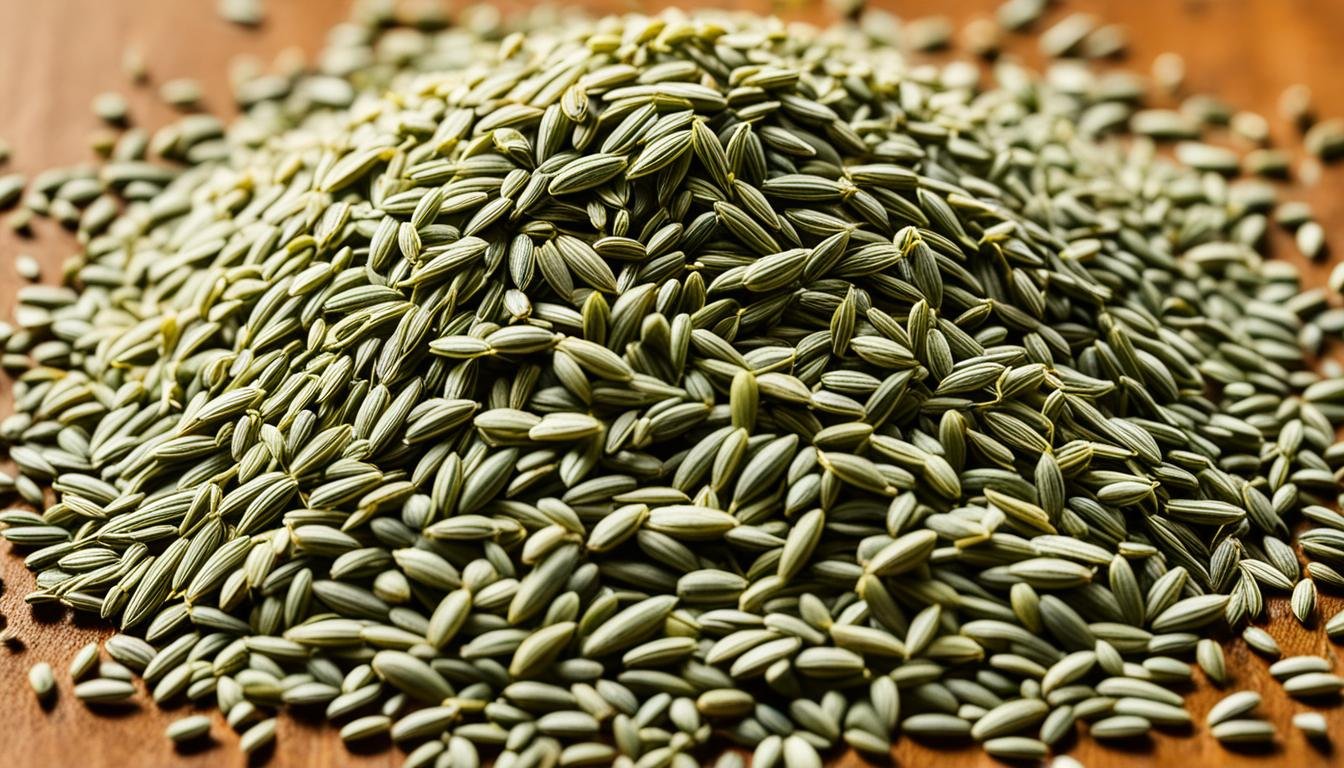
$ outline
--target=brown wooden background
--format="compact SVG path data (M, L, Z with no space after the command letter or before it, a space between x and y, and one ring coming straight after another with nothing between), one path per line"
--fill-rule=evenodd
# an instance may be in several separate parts
M246 31L222 22L214 13L215 0L0 0L0 135L15 153L7 168L32 173L55 164L91 161L87 137L101 127L88 108L93 96L114 88L130 94L135 123L153 128L170 115L154 98L153 85L173 77L195 77L205 85L209 107L227 112L227 64L235 54L252 53L268 61L285 48L296 47L310 56L318 49L326 29L346 16L346 0L267 0L268 19L259 31ZM1051 15L1079 9L1128 26L1132 41L1130 65L1146 71L1154 55L1169 50L1184 54L1191 90L1215 93L1233 105L1273 115L1280 90L1296 81L1312 85L1320 114L1344 117L1344 3L1339 0L1068 0ZM93 623L51 617L35 620L21 598L33 586L30 574L0 545L0 610L23 638L23 650L0 648L0 766L80 766L243 765L235 737L217 715L214 735L223 745L187 754L175 752L161 731L188 708L162 713L150 704L113 716L91 714L74 699L63 670L79 646L107 633ZM1310 747L1288 722L1293 714L1307 708L1287 698L1265 671L1267 665L1238 642L1228 646L1228 661L1236 676L1231 686L1260 689L1281 736L1278 749L1252 755L1223 751L1198 725L1188 737L1163 734L1138 747L1112 748L1084 740L1070 752L1089 766L1223 765L1230 766L1344 766L1342 753L1324 754ZM400 751L347 754L333 728L282 719L273 766L398 766ZM69 237L40 225L36 239L19 239L0 227L0 316L10 316L16 286L15 253L38 255L50 280L74 246ZM1344 170L1329 169L1318 186L1298 193L1312 202L1339 252L1344 246ZM959 22L992 12L997 0L878 0L878 5L908 16L940 12ZM1280 599L1271 606L1276 617L1269 627L1287 653L1336 653L1321 633L1301 630ZM900 742L893 759L900 767L935 761L944 766L998 765L975 749L932 750L906 740ZM56 667L61 695L52 711L43 711L27 689L26 670L41 659ZM122 52L128 44L141 48L151 73L151 87L131 91L121 71ZM1189 702L1197 724L1220 693L1200 682ZM830 15L818 0L800 0L789 15L823 21ZM617 0L588 0L587 7L612 12L635 7ZM1328 712L1332 728L1344 741L1344 711ZM1293 132L1274 116L1275 138L1286 144ZM1323 283L1328 265L1308 267L1309 282ZM1019 38L1011 47L1034 59L1034 44ZM9 412L7 380L0 383L0 413ZM767 10L762 1L717 4ZM1326 599L1325 610L1339 610L1341 600ZM858 766L861 761L845 756L840 764Z

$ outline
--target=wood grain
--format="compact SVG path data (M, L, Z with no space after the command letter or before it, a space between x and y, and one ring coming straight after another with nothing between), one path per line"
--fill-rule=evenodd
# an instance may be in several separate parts
M86 140L99 127L89 110L90 99L105 89L128 90L120 69L122 52L128 44L142 49L155 83L185 75L202 81L211 107L227 112L227 63L237 54L252 54L268 61L290 46L312 56L327 29L344 17L346 3L327 0L268 0L268 22L258 31L245 31L224 23L213 14L214 0L0 0L0 134L16 151L10 167L30 173L55 164L92 161ZM1075 0L1066 6L1128 25L1133 39L1131 65L1146 68L1154 55L1171 49L1185 55L1191 89L1218 94L1235 106L1272 114L1281 89L1298 81L1313 86L1321 114L1344 115L1344 90L1337 83L1344 70L1344 3L1335 0ZM73 699L68 682L61 680L59 701L47 712L27 693L26 670L39 659L52 662L61 677L76 648L107 633L94 623L46 613L34 616L21 599L34 582L6 545L0 556L0 610L23 639L24 648L0 650L0 765L79 766L242 765L235 738L218 717L214 733L224 746L190 753L175 752L161 731L187 707L164 713L150 706L94 717ZM1310 749L1288 723L1292 715L1307 708L1288 699L1265 671L1267 665L1238 642L1229 644L1228 661L1236 686L1262 690L1268 715L1280 729L1280 746L1262 755L1221 750L1199 727L1187 737L1168 734L1125 748L1104 747L1083 739L1071 751L1088 766L1224 765L1229 766L1323 766L1344 764L1339 756ZM281 719L278 748L270 764L284 767L348 765L399 766L398 751L349 755L330 726ZM65 234L43 225L33 240L0 233L0 316L10 315L17 283L13 256L24 251L38 256L49 280L75 246ZM1294 191L1313 204L1335 243L1344 243L1344 171L1328 168L1315 188ZM946 767L998 765L975 749L929 749L903 739L895 749L894 764L908 767L935 760ZM1336 654L1321 632L1302 630L1276 599L1270 629L1287 653ZM907 14L942 13L960 21L993 11L991 0L907 0L887 5ZM152 127L167 119L169 112L154 100L152 86L130 92L135 122ZM1191 692L1190 707L1197 723L1221 693L1201 682ZM794 18L825 20L827 12L818 4L787 11ZM1328 265L1305 265L1309 284L1323 284ZM611 0L586 3L595 10L620 11L633 6ZM1338 708L1328 713L1332 729L1344 739L1344 714ZM1293 140L1289 127L1274 119L1276 138ZM1013 49L1034 60L1030 44L1018 39ZM1339 599L1324 599L1326 611L1340 610ZM846 755L838 764L860 766L859 759ZM762 11L764 3L727 3Z

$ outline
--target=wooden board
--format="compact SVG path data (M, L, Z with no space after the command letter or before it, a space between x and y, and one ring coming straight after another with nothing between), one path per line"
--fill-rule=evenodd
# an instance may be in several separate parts
M16 152L9 166L30 173L52 165L92 161L86 140L100 127L88 108L93 96L107 89L128 90L121 68L122 52L130 44L141 49L152 73L152 87L130 91L135 122L153 128L170 115L153 97L153 85L173 77L193 77L203 82L211 108L228 110L226 66L233 56L248 52L269 61L289 46L312 56L329 27L344 17L346 3L329 0L267 0L268 20L259 31L246 31L222 22L213 13L214 0L3 0L0 7L0 133ZM1344 115L1344 90L1337 83L1344 70L1344 3L1334 0L1077 0L1066 5L1127 25L1133 38L1131 66L1146 69L1155 54L1170 50L1184 54L1192 90L1216 93L1235 106L1273 115L1280 90L1295 81L1313 85L1322 115ZM175 752L162 734L166 724L189 708L162 712L149 705L111 716L93 716L74 700L63 670L77 647L107 634L97 623L44 613L34 617L22 599L34 582L17 557L0 556L0 610L23 639L24 649L0 651L0 765L78 766L242 765L235 737L216 715L215 735L223 745L190 753ZM1223 765L1228 766L1322 766L1343 764L1339 755L1314 751L1289 725L1291 715L1307 708L1287 698L1266 673L1266 662L1236 643L1229 645L1228 662L1235 675L1234 686L1262 690L1268 715L1280 729L1280 747L1263 754L1232 753L1219 748L1199 726L1186 739L1164 734L1128 748L1103 747L1084 738L1071 752L1089 766ZM273 766L397 766L402 759L398 751L347 754L333 728L283 717ZM69 237L45 225L31 241L0 231L0 315L10 315L16 286L15 253L28 252L38 256L50 281L74 246ZM1344 242L1344 171L1328 169L1319 185L1300 194L1312 202L1335 243ZM986 766L999 764L972 748L933 750L904 739L895 750L896 765ZM1276 599L1270 629L1287 653L1335 653L1321 632L1303 631ZM993 11L992 0L903 0L885 5L910 16L937 11L960 21ZM56 666L61 696L51 712L41 710L27 689L26 669L40 659ZM1200 682L1189 704L1197 723L1221 693ZM790 17L824 21L828 12L817 2L790 9ZM588 7L612 12L633 7L618 0L599 0ZM1323 284L1328 265L1307 267L1308 283ZM1344 739L1344 711L1330 711L1331 728ZM1275 117L1275 136L1286 141L1293 133ZM1031 43L1018 39L1013 48L1034 59ZM857 767L861 761L846 755L837 764ZM727 3L761 11L764 3ZM1339 610L1340 600L1326 599L1325 610Z

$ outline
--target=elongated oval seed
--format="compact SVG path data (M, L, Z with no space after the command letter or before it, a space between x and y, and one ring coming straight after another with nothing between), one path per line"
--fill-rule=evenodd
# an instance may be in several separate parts
M1319 712L1302 712L1294 715L1292 721L1293 725L1300 730L1309 738L1317 740L1324 740L1328 738L1328 727L1325 717Z
M1216 640L1204 638L1197 643L1196 656L1198 665L1207 677L1217 685L1224 685L1228 678L1225 659L1221 646Z
M649 598L629 607L607 620L585 639L582 650L584 656L592 658L605 655L634 645L654 631L671 612L677 601L674 596L660 596Z
M1019 760L1041 760L1048 754L1049 750L1048 746L1039 740L1020 736L1008 736L988 740L982 745L988 754L1002 759Z
M75 655L70 664L69 671L71 679L77 682L92 672L99 660L100 648L98 642L91 642L81 648Z
M1014 733L1035 725L1045 718L1049 711L1049 707L1044 701L1036 699L1018 699L998 705L980 717L971 728L971 736L977 740L982 741Z
M971 728L971 723L961 718L952 715L940 713L924 713L911 716L902 721L901 729L912 736L939 737L960 737L969 736Z
M405 652L386 650L376 653L371 663L375 672L388 683L409 695L427 703L436 704L451 697L453 693L451 686L425 662Z
M201 739L209 734L211 724L210 717L203 715L192 715L173 721L167 728L165 732L167 737L175 743L184 743Z
M85 702L92 704L116 704L128 701L136 692L134 685L128 681L102 678L97 678L76 684L74 690L76 697Z
M265 748L274 742L277 722L275 718L268 718L256 723L243 732L239 741L239 747L245 755L251 755Z
M933 551L937 540L937 534L930 530L921 530L906 534L887 545L869 561L865 568L870 573L880 576L894 576L910 571L922 565Z
M38 699L45 702L53 697L55 690L55 681L51 666L45 662L39 662L31 666L28 672L28 681Z
M1266 631L1258 627L1248 626L1243 630L1242 637L1251 648L1264 655L1273 658L1278 658L1282 653L1276 640Z
M1117 715L1136 715L1156 724L1171 726L1177 726L1186 724L1190 722L1191 716L1183 707L1154 701L1148 699L1124 697L1116 700L1113 711Z
M1143 717L1135 715L1114 715L1094 722L1089 727L1089 733L1095 738L1105 740L1119 740L1132 739L1143 735L1149 732L1151 728L1151 722Z
M1330 671L1334 668L1332 662L1326 658L1314 656L1294 656L1278 660L1269 666L1269 673L1276 679L1282 681L1298 675L1313 672L1325 673Z
M1260 706L1261 700L1260 694L1254 691L1245 690L1232 693L1222 698L1211 708L1206 716L1206 724L1211 726L1252 713Z
M1306 672L1287 679L1283 682L1283 687L1286 692L1295 697L1313 697L1329 695L1337 695L1344 687L1344 677L1332 673L1316 672Z
M1233 719L1223 721L1211 727L1210 734L1220 742L1232 744L1262 744L1272 742L1276 736L1276 730L1272 723L1262 720Z

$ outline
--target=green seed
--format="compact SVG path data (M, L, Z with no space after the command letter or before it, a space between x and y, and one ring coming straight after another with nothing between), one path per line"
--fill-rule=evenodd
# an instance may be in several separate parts
M1258 627L1249 626L1242 632L1242 637L1250 647L1262 654L1271 658L1278 658L1282 653L1276 640L1264 630Z
M269 718L254 724L241 734L238 745L245 755L250 755L265 748L274 742L276 729L276 718Z
M180 78L167 81L160 88L160 96L164 102L180 109L189 109L195 107L202 98L201 88L196 81L185 78Z
M250 27L259 25L264 17L264 8L261 0L220 0L217 4L217 12L222 19L237 25Z
M1007 736L988 740L982 745L988 754L1002 759L1023 760L1041 760L1048 754L1049 750L1048 746L1039 740L1018 736Z
M905 718L901 724L902 730L915 737L936 737L941 738L970 736L971 723L958 717L940 713L924 713Z
M1285 658L1275 662L1269 666L1269 672L1276 679L1282 681L1297 675L1313 672L1323 673L1331 671L1333 667L1331 661L1325 658L1313 656L1295 656Z
M1302 712L1294 715L1292 719L1292 724L1310 739L1321 741L1328 740L1329 736L1327 723L1325 718L1321 713L1313 712Z
M128 114L128 106L126 100L121 94L113 92L106 92L96 97L93 103L93 112L102 120L111 124L121 124L126 121Z
M55 286L26 286L0 339L16 400L0 431L20 474L0 483L37 509L0 512L3 531L38 575L28 599L97 614L131 632L80 652L70 670L81 699L128 700L139 672L158 701L214 696L249 753L274 739L274 707L322 705L348 740L423 741L406 763L479 765L483 748L501 763L688 765L723 739L756 745L755 761L811 768L838 742L881 755L898 727L919 738L973 737L996 757L1039 760L1083 718L1097 739L1128 739L1189 720L1176 687L1191 681L1190 652L1211 681L1228 679L1216 632L1231 630L1274 658L1279 646L1258 627L1269 594L1291 592L1294 615L1312 620L1318 586L1343 584L1344 520L1326 508L1344 452L1332 444L1344 407L1338 372L1310 365L1344 328L1344 316L1270 251L1269 225L1287 225L1308 257L1326 252L1324 230L1306 206L1278 202L1272 185L1225 175L1282 172L1282 154L1241 155L1205 137L1211 123L1263 144L1264 121L1200 95L1173 109L1150 109L1142 78L1089 65L1126 47L1125 32L1080 13L1059 17L1035 41L1048 56L1081 56L1041 76L1008 62L983 86L969 64L910 69L880 51L941 48L953 38L944 18L896 20L875 10L824 35L724 14L505 22L469 13L445 31L441 19L398 16L375 2L332 35L318 75L283 60L272 74L241 61L232 75L239 118L190 114L157 132L97 143L108 162L0 180L0 203L70 225L82 246ZM1294 660L1271 670L1295 696L1338 695L1331 667ZM997 14L1003 28L1026 29L1047 10L1044 0L1009 0ZM1170 97L1185 80L1183 60L1160 55L1152 77ZM218 13L237 24L261 22L257 0L221 0ZM162 96L185 111L200 103L198 84L164 82ZM1310 152L1333 157L1336 133L1325 120L1307 134ZM1226 741L1256 704L1214 707ZM126 120L125 102L106 95L94 107L108 121ZM981 19L974 50L998 50L999 29ZM1169 163L1133 137L1179 142ZM1297 88L1292 119L1306 127L1310 100Z
M1125 697L1117 699L1113 710L1117 716L1128 715L1137 716L1156 724L1163 725L1183 725L1190 722L1190 714L1182 707L1140 698L1131 698Z
M1276 738L1276 731L1272 723L1261 720L1252 720L1238 719L1224 721L1212 726L1210 730L1211 735L1220 742L1226 744L1260 744L1271 743Z
M126 702L136 693L135 688L130 682L122 680L102 678L98 678L77 683L74 688L74 693L80 700L90 704L118 704Z
M1290 603L1292 612L1299 622L1305 626L1309 625L1315 614L1317 602L1317 595L1314 582L1309 579L1304 579L1295 584Z
M384 715L369 715L351 721L341 728L339 734L342 740L348 743L375 737L387 733L391 726L391 718Z
M1045 718L1049 711L1048 705L1043 701L1032 699L1019 699L1001 704L980 717L971 728L971 736L980 742L1017 732L1035 725Z
M1260 706L1261 698L1259 694L1253 691L1238 691L1223 697L1211 708L1206 717L1206 724L1212 727L1224 722L1252 713Z
M1120 740L1137 738L1146 734L1151 730L1151 722L1141 716L1131 715L1117 715L1105 718L1092 723L1089 727L1089 733L1095 738L1105 740Z
M167 728L165 733L169 739L176 743L186 743L195 741L208 736L211 723L210 718L204 715L193 715L173 721Z
M28 681L38 699L44 702L49 701L55 694L55 682L51 666L44 662L39 662L30 668L28 674Z
M69 666L69 671L71 679L77 682L90 674L98 664L99 660L100 648L98 642L91 642L84 646L76 653Z
M26 178L20 174L13 173L0 176L0 210L11 208L19 199L27 182Z
M1330 673L1316 672L1306 672L1287 679L1283 682L1284 690L1291 695L1297 697L1311 697L1335 695L1344 687L1344 677Z

